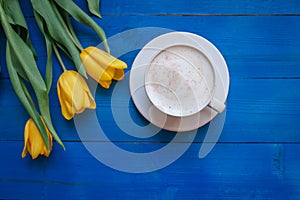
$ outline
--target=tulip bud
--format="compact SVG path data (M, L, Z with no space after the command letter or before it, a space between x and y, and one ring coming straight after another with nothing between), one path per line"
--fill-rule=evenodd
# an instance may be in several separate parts
M46 129L46 131L50 144L50 150L48 150L40 133L36 125L32 119L30 118L27 122L25 126L24 135L24 146L22 154L22 158L24 158L26 156L27 152L31 155L32 159L36 159L39 155L43 155L47 157L49 156L52 149L52 136L44 123L44 125ZM42 119L43 123L45 122Z
M87 73L103 87L105 88L109 88L111 83L112 83L112 80L121 80L124 76L124 69L127 68L127 64L124 62L114 57L102 50L95 47L88 47L81 52L80 57L86 69Z
M59 99L61 106L61 110L64 117L68 120L72 119L74 115L82 112L87 108L94 109L96 108L96 104L86 82L80 74L75 71L71 70L70 70L63 72L63 73L60 77L57 84L57 90Z

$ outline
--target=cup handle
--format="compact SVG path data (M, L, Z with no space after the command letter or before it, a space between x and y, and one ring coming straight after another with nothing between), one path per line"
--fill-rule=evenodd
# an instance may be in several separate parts
M218 113L222 113L223 112L225 108L225 104L219 100L213 97L209 104L209 107L218 112Z

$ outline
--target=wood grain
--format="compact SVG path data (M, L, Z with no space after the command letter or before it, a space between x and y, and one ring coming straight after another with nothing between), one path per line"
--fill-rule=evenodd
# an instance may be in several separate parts
M300 13L300 3L296 0L291 0L287 1L283 0L247 0L241 1L229 0L225 1L221 0L214 0L216 1L206 0L197 1L191 0L171 0L173 1L165 0L139 1L133 0L115 0L113 1L101 1L101 12L102 16L113 15L167 15L232 15L285 15L289 14L292 15ZM29 0L21 0L22 7L26 16L33 16ZM88 11L86 1L79 0L75 0L76 4L86 11Z
M126 30L135 28L146 27L161 27L178 31L186 31L198 34L210 40L221 52L227 61L231 78L300 78L300 55L299 51L300 41L299 37L300 33L300 16L289 17L267 16L250 17L216 16L204 16L200 17L190 16L183 17L175 16L171 17L155 16L126 16L122 17L108 16L100 20L95 19L103 27L109 37ZM43 74L44 73L46 54L44 46L39 44L44 44L44 40L41 35L34 21L31 17L28 21L28 26L31 27L31 36L36 50L39 54L38 64ZM101 41L92 30L84 26L74 22L76 30L83 46L98 45ZM138 51L124 55L124 59L130 67ZM55 61L54 72L54 76L57 80L61 70ZM1 39L1 54L4 54L5 46L5 40L2 32ZM3 71L0 75L0 78L8 78L7 71L3 66ZM117 47L123 44L116 44L112 47L112 54ZM1 57L1 64L5 67L5 57ZM67 65L70 68L74 67L70 61ZM129 43L133 38L128 38ZM122 23L122 26L117 25Z
M220 142L300 142L300 127L298 123L300 119L300 107L298 103L300 101L299 84L299 80L295 79L232 79L231 83L229 95L227 102L227 113L226 122ZM0 94L6 98L0 98L0 106L2 114L0 118L1 123L0 134L0 140L23 140L22 134L24 125L27 120L27 115L11 88L9 80L0 81L2 87ZM98 117L99 123L106 128L111 139L115 141L146 141L130 137L119 129L115 124L115 120L112 114L110 102L113 88L107 90L99 88L96 92L96 100L98 107L96 112ZM52 114L55 127L63 140L79 140L73 122L68 122L62 118L57 95L55 89L52 89L50 98ZM139 113L135 108L132 101L129 102L129 107L127 108L128 100L123 96L119 96L117 103L122 109L128 109L136 123L143 125L148 123ZM164 141L168 141L175 134L164 130L159 136L149 139L149 142L155 142L159 138ZM207 128L206 126L198 132L205 132ZM203 133L202 137L198 138L199 142L203 140ZM14 126L7 126L13 121ZM160 136L165 134L167 134L166 138ZM280 87L281 91L277 92ZM124 126L127 124L120 124Z
M65 152L55 143L50 157L33 160L29 157L22 159L21 154L23 146L23 130L28 116L14 93L8 77L5 60L5 38L1 29L0 34L0 61L2 69L0 73L0 156L1 160L0 171L0 199L51 199L55 198L78 199L100 198L107 199L300 199L300 163L299 159L300 145L300 36L300 0L246 0L242 1L204 0L199 1L163 0L140 1L136 0L102 0L101 5L102 19L92 18L102 26L109 37L127 30L144 27L159 27L196 33L208 39L221 51L227 62L230 74L230 89L227 101L226 120L222 134L214 148L204 159L199 159L198 155L201 145L209 144L203 142L209 125L199 128L195 139L184 155L167 167L150 173L140 174L124 173L106 166L94 158L82 144L73 121L64 120L61 114L55 84L62 71L54 58L54 84L50 92L50 104L54 125L67 148ZM98 106L96 112L98 119L108 138L120 148L137 153L155 151L167 145L174 136L174 132L162 131L150 138L138 138L128 135L117 126L111 111L111 96L113 88L106 90L99 87L94 95ZM20 1L25 14L33 43L38 53L39 58L37 62L41 72L45 72L46 53L43 39L36 25L29 0ZM92 30L73 21L76 31L83 46L96 45L101 42ZM137 111L132 101L128 101L124 95L119 95L117 101L120 110L128 109L134 122L141 126L149 124ZM121 57L129 66L128 72L139 49L125 54ZM122 43L111 45L112 53L133 41L129 36ZM87 11L86 1L74 0L78 5ZM73 69L73 64L64 56L63 57L69 69ZM108 141L91 141L97 146ZM186 144L185 140L175 145ZM119 160L122 164L129 161ZM108 155L112 152L102 152Z
M42 198L51 199L56 197L63 198L104 198L115 199L119 198L126 199L138 198L147 199L220 199L247 198L245 199L275 198L298 199L300 194L299 185L300 174L298 158L299 144L218 144L206 159L198 159L197 154L201 144L193 144L185 154L171 166L152 173L142 174L131 174L119 172L100 163L87 153L81 143L65 143L68 151L64 152L60 149L55 149L52 153L56 155L46 159L40 159L33 161L29 158L20 159L20 142L2 142L0 147L8 151L0 151L0 157L6 161L1 164L1 172L0 185L1 190L0 197L17 199L25 197L31 198ZM141 147L146 150L151 149L153 145L160 146L159 144L148 144ZM135 150L139 148L140 144L135 144ZM12 169L13 165L18 167Z

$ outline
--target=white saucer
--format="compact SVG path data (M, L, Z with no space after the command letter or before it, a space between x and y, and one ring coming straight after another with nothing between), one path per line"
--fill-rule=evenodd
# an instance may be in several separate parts
M170 47L183 46L194 48L205 54L214 69L215 75L215 87L213 96L222 102L225 103L228 94L229 84L229 75L226 63L223 57L216 47L208 41L202 37L191 33L183 32L171 32L158 37L149 42L139 53L135 59L130 72L130 80L129 82L131 95L135 105L139 111L148 121L157 126L164 129L174 131L187 131L196 129L204 125L213 119L218 113L213 109L208 106L196 113L191 115L181 117L168 115L153 105L146 94L145 83L145 75L147 68L155 57L162 51Z

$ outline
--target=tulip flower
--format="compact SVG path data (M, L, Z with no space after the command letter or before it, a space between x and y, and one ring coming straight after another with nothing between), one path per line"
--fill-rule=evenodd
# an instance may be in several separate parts
M83 78L78 72L71 70L67 70L62 73L57 83L57 90L59 99L61 106L61 110L64 117L68 120L72 119L74 115L75 114L82 113L85 109L86 108L94 109L96 108L96 104L92 95L85 80Z
M39 155L43 155L47 157L49 156L52 149L52 136L49 131L45 124L43 125L46 127L46 131L50 144L50 150L48 150L41 135L36 125L32 119L31 117L27 122L25 126L24 135L24 146L22 154L22 158L24 158L26 156L27 152L31 155L32 159L36 159Z
M105 88L109 88L111 83L112 83L112 80L121 80L124 76L124 69L127 68L127 64L124 62L114 57L102 50L95 47L89 47L81 51L80 57L85 67L87 73L103 87Z

